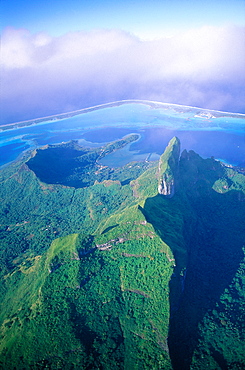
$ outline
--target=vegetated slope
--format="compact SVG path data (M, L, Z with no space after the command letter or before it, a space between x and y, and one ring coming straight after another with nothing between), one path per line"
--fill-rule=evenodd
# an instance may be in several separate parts
M128 170L123 172L119 170L115 171L111 170L107 167L98 164L100 159L134 141L139 137L135 134L131 134L122 139L106 145L102 147L95 149L82 148L74 141L58 145L49 145L35 151L34 150L33 156L27 163L28 167L33 171L41 181L51 184L60 184L67 186L78 188L81 188L93 185L96 180L99 181L116 178L124 183L130 180L130 175L135 176L135 172L139 166L135 165L131 166Z
M77 147L77 143L70 143L51 148L51 160L44 154L45 165L41 163L40 157L29 153L21 161L13 163L0 171L0 234L1 242L0 255L1 271L3 275L9 273L19 264L22 259L43 253L55 238L76 232L93 233L101 220L107 217L117 209L126 207L134 198L129 183L153 164L149 163L133 163L117 169L111 169L104 166L100 169L95 161L91 159L91 165L84 168L82 176L90 178L90 186L79 188L65 186L61 184L47 183L40 181L29 167L29 163L35 158L40 162L40 167L45 168L45 172L49 172L52 164L55 164L56 150L59 154L61 150L65 151L67 146L72 150ZM40 150L41 153L48 153L50 148ZM89 151L91 158L97 149ZM117 142L111 144L111 147L117 147ZM64 172L67 163L63 163ZM60 181L65 181L65 175ZM84 150L80 147L79 152Z
M70 213L64 216L66 221L71 216L79 232L55 239L45 253L33 243L32 255L27 249L26 255L18 252L15 261L10 254L8 262L9 271L4 275L5 288L2 295L1 358L3 368L102 369L203 369L243 368L244 362L242 321L244 293L242 276L244 265L243 245L245 232L242 220L245 211L244 190L244 176L224 167L213 159L204 160L194 153L184 151L178 161L180 142L174 137L157 164L144 172L124 187L116 178L81 189L73 189ZM35 204L35 197L44 197L43 192L53 201L53 193L59 213L63 202L57 202L57 194L65 194L72 189L42 184L25 168L2 180L19 190L17 183L24 183L33 195L32 200ZM158 193L158 185L168 181L172 190L164 195ZM47 203L44 208L44 219L48 215L56 228L54 214L46 213ZM10 201L5 221L9 212L13 216L13 205ZM26 227L30 224L18 225L13 228ZM74 224L64 230L74 230ZM78 216L80 226L75 222Z
M11 285L18 273L22 275L12 292L20 300L10 309L4 310L3 320L4 340L2 344L2 360L5 367L13 368L22 362L27 367L80 368L146 368L171 368L167 342L169 315L169 282L174 261L170 250L154 231L152 225L146 223L144 216L138 207L138 200L134 195L130 185L124 185L130 187L131 197L127 198L128 205L123 207L118 201L121 197L119 192L111 191L111 198L119 206L114 214L104 216L105 221L99 224L99 230L93 235L74 234L55 240L46 253L39 256L35 265L26 268L27 260L19 260L16 268L5 277L8 288L4 298L11 302ZM96 184L91 188L100 186L102 201L104 196L102 188L111 189L120 184L107 181L102 184ZM30 296L25 289L29 284Z

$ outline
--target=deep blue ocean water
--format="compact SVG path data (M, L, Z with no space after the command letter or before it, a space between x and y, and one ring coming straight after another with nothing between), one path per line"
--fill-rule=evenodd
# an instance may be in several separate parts
M162 104L154 106L141 103L130 103L108 107L104 107L63 119L45 120L40 123L24 127L14 128L0 132L0 167L18 158L24 151L36 148L48 144L55 144L72 140L78 140L81 146L87 146L92 147L121 138L130 133L140 133L140 138L137 142L133 143L118 151L109 155L102 160L103 164L113 167L120 166L134 160L156 160L164 150L169 140L174 136L178 136L181 141L182 149L193 150L205 158L213 156L226 162L235 165L245 166L245 115L240 115L204 110L196 108Z

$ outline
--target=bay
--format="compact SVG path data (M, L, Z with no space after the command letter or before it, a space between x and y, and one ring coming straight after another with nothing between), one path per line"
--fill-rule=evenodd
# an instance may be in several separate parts
M67 114L65 118L50 117L44 118L35 124L35 120L26 122L22 128L17 122L14 128L6 129L0 132L0 166L5 165L16 159L26 151L49 144L56 144L73 140L77 140L81 146L93 147L102 145L107 142L119 139L130 133L137 133L141 136L138 141L104 158L102 163L111 167L120 166L131 161L154 160L161 154L170 139L175 135L181 139L182 149L193 150L205 158L213 156L233 165L245 166L245 115L206 110L198 108L151 102L130 101L128 102L118 102L82 111Z

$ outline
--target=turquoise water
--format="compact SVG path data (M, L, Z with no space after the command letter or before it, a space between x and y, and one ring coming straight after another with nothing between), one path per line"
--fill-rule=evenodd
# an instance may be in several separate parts
M106 142L118 139L132 132L140 133L142 139L111 155L104 159L102 163L113 167L115 163L124 164L133 160L145 160L151 153L151 159L156 159L164 149L169 139L175 135L180 138L183 149L194 150L204 157L212 156L222 159L231 164L240 165L245 162L245 115L239 115L203 110L196 108L163 104L152 104L144 103L125 103L108 107L100 107L85 113L81 113L71 117L60 119L48 120L29 126L11 129L0 132L0 167L18 158L24 151L48 144L54 144L74 140L79 140L81 146L96 146Z

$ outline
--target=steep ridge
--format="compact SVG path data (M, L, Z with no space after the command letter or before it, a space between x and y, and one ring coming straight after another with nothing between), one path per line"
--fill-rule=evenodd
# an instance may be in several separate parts
M174 196L175 189L175 185L178 174L179 161L180 149L180 142L178 138L174 137L170 142L162 156L160 157L159 164L159 178L158 193L170 197Z
M241 278L241 270L244 266L244 247L245 226L242 220L245 216L244 187L242 194L240 185L244 182L244 177L231 170L225 168L212 159L203 160L193 152L183 152L180 162L180 193L183 192L192 210L192 217L185 220L193 225L185 237L188 253L188 262L182 278L182 293L180 299L179 306L173 311L170 328L169 339L172 361L174 369L205 368L235 368L235 362L240 369L244 366L244 339L242 335L244 324L241 316L244 297L244 286L236 284L236 280ZM206 353L201 349L204 345L202 337L207 322L207 318L214 309L220 312L216 314L217 327L215 340L206 344ZM223 294L227 288L230 292L230 299L237 302L237 307L230 310L228 302L221 303L222 309L217 309L223 299ZM198 345L197 354L193 360L193 352ZM214 322L209 321L211 331ZM229 319L223 319L228 314ZM229 330L234 331L231 336ZM228 331L224 330L224 325Z
M147 199L143 211L148 222L152 224L159 235L170 246L176 261L176 267L170 283L171 311L169 338L170 355L174 369L231 368L235 363L240 369L244 364L244 341L241 336L244 325L241 317L244 295L244 287L242 281L242 272L244 268L244 244L245 228L242 220L245 215L244 192L244 176L226 168L213 159L203 159L193 152L184 151L181 156L179 164L178 187L174 197L170 200L159 195ZM213 327L211 318L214 314L216 323L216 340L210 340L212 332L208 326ZM235 294L236 308L229 306ZM205 339L203 332L209 333L209 343L204 343L207 338L207 333ZM223 295L226 290L226 301ZM227 334L223 335L226 326ZM230 349L236 347L236 352ZM228 330L233 331L231 336ZM193 351L196 355L193 360Z
M2 296L1 334L2 338L0 359L2 368L72 369L203 369L242 368L244 335L242 318L244 295L244 255L243 250L245 230L240 216L245 215L245 185L244 176L212 159L203 159L195 153L184 151L179 159L180 145L178 138L173 138L158 163L124 186L115 178L80 189L73 189L68 201L81 206L75 208L77 215L82 212L82 202L86 204L83 217L79 218L80 232L54 239L46 251L42 250L31 258L24 255L19 255L14 267L4 276L5 290ZM42 183L34 177L32 172L22 168L22 172L3 180L15 187L29 176L32 201L36 208L34 187L40 188L50 198L55 191L59 197L72 189ZM59 207L65 204L62 197ZM159 183L164 190L159 193Z

